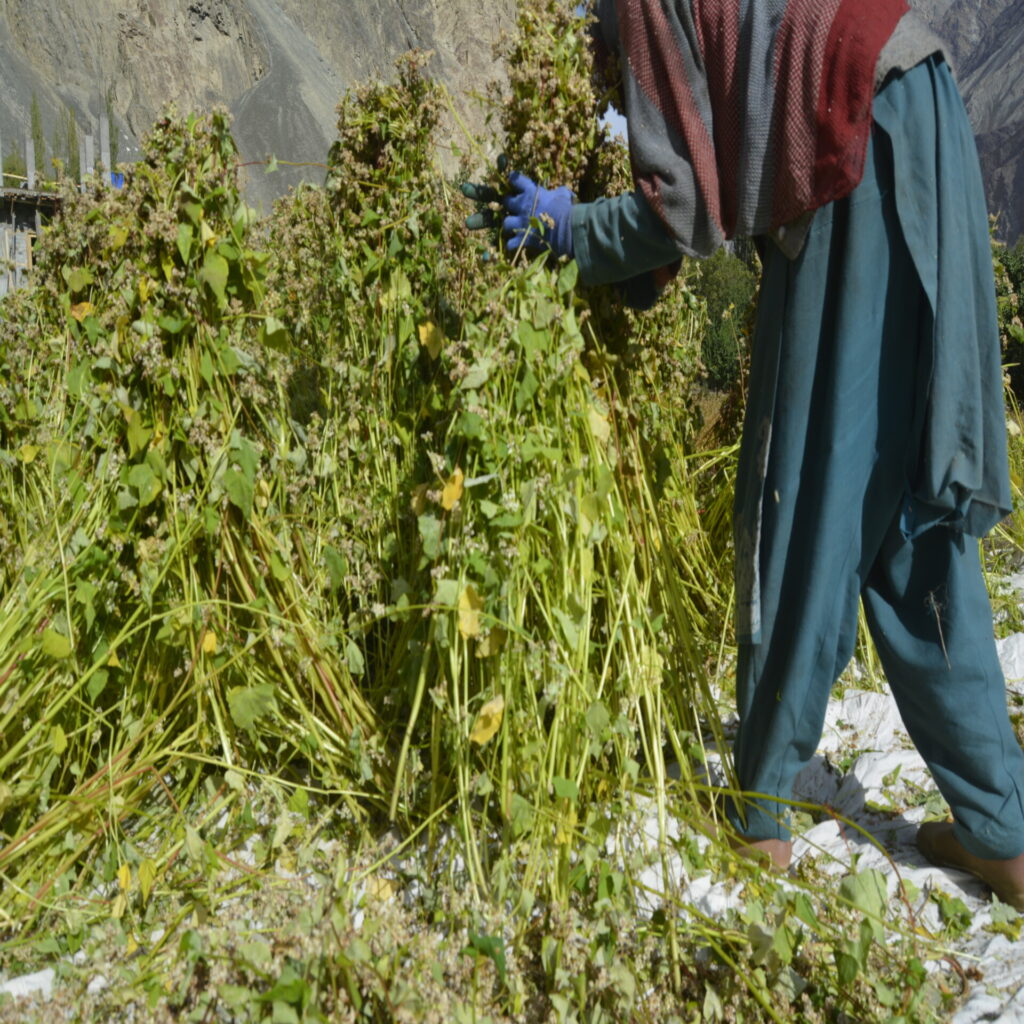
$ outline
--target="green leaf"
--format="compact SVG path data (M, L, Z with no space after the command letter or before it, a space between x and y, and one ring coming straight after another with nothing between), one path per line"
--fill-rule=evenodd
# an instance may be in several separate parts
M276 999L272 1004L271 1024L301 1024L300 1018L296 1010L290 1004Z
M256 993L242 986L227 983L223 983L218 986L218 995L227 1007L236 1010L240 1010L248 1006L250 1002L255 1000Z
M270 683L263 683L250 687L235 687L227 692L229 710L233 720L238 727L249 730L253 729L258 720L277 711L274 685Z
M177 237L177 247L183 263L187 264L190 258L194 235L193 227L190 223L184 222L180 222L178 226Z
M232 446L231 450L232 456L248 479L254 482L259 462L259 452L255 445L247 439L242 437L236 432L232 440Z
M513 834L517 837L529 832L533 825L534 819L534 809L532 804L518 793L513 793L510 804L510 815Z
M190 859L199 864L203 863L205 851L205 844L199 832L192 826L186 824L185 833L185 848Z
M127 480L128 484L135 489L138 495L139 506L144 507L154 501L161 492L161 483L148 464L142 463L131 467L128 473Z
M506 960L503 941L500 937L478 934L471 934L469 938L469 944L462 950L465 955L478 955L488 958L495 964L500 980L504 983L506 979Z
M557 289L560 294L565 295L572 291L575 287L578 279L578 266L575 260L571 260L563 266L559 272L557 284Z
M431 514L423 514L418 517L418 529L425 556L431 560L436 560L441 554L443 524L438 518Z
M813 929L819 929L819 923L813 909L810 899L803 893L798 893L794 898L794 910L799 920Z
M276 550L270 553L270 566L272 577L280 582L288 581L292 575L290 568L286 565Z
M81 579L76 582L75 597L76 601L83 606L87 627L91 629L95 621L96 616L95 599L98 594L98 588L87 580Z
M199 372L203 379L207 385L212 385L215 373L212 359L209 352L204 350L200 357Z
M773 936L772 947L782 963L787 965L792 962L797 943L793 932L784 925L778 925Z
M75 364L68 372L66 380L66 386L69 393L74 397L81 397L86 391L92 380L90 363L84 358L82 361Z
M47 628L43 632L41 640L41 650L47 656L56 660L62 660L71 656L73 649L70 639L52 628Z
M266 316L261 331L261 342L274 350L285 352L289 347L289 332L284 323L272 316Z
M579 644L581 633L580 624L565 612L560 609L552 608L552 613L558 621L562 628L568 647L573 650L577 649Z
M98 669L90 678L86 685L86 692L90 702L94 704L102 693L109 679L109 672L105 669Z
M898 1000L898 994L880 979L876 979L873 984L876 997L882 1006L888 1008L895 1006Z
M869 868L855 875L847 875L840 884L840 896L868 916L877 941L884 941L884 932L881 922L888 900L888 890L885 876L877 869Z
M129 456L132 458L147 445L153 434L153 430L148 428L143 425L141 414L136 409L127 409L125 413L127 424L127 438L129 445Z
M231 502L242 512L246 519L250 518L254 499L254 488L252 480L243 472L232 467L225 471L223 479L224 490Z
M434 596L432 603L446 609L453 609L457 607L461 588L458 580L443 578L436 581Z
M187 318L168 314L159 317L157 322L159 327L168 334L175 335L181 332L191 321Z
M342 587L348 574L348 562L334 547L326 546L323 553L324 561L332 589L338 589Z
M86 268L75 268L67 277L67 281L69 288L72 293L78 293L85 289L89 284L93 283L94 279L92 272Z
M229 266L227 260L215 250L209 250L206 255L203 266L198 275L199 280L207 285L216 299L219 308L224 309L227 304L226 288L229 274Z
M464 390L477 390L488 380L492 367L492 358L484 356L470 367L466 375L460 382L459 387Z
M586 713L586 722L593 738L598 741L602 742L607 738L611 719L606 706L600 702L594 702L588 709Z
M262 997L264 1001L268 1001L292 1004L303 1004L311 992L308 984L291 966L285 966L274 986Z
M954 934L959 934L966 930L971 924L973 917L972 913L962 900L939 890L933 890L931 894L932 900L937 903L940 917L944 925Z
M353 676L361 676L365 670L365 662L362 651L354 641L349 640L346 646L346 658L349 670Z
M841 952L837 951L835 954L838 980L841 986L849 986L857 977L860 967L856 958L852 955L846 952Z
M536 328L527 321L523 320L519 323L518 332L519 339L528 361L545 352L551 347L551 334L549 330Z
M579 790L577 783L573 780L563 778L555 776L552 780L552 785L557 798L566 799L575 804L578 798Z
M271 946L266 942L257 940L240 944L238 951L243 959L257 969L265 969L270 966L273 956Z
M519 383L516 391L515 402L517 411L522 412L528 407L539 389L539 382L537 378L531 370L527 369Z
M181 204L182 212L191 220L194 225L198 226L202 218L203 211L202 206L199 202L192 201L188 201Z

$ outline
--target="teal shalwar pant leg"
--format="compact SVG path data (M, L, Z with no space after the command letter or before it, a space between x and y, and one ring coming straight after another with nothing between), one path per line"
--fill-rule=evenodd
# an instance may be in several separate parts
M1024 852L1024 757L1012 731L975 538L963 535L963 519L922 510L915 496L936 364L934 310L900 224L894 182L894 144L876 120L863 180L851 196L818 210L801 256L790 262L772 245L766 255L736 496L739 730L734 751L740 787L752 796L729 810L735 826L750 838L787 838L785 803L795 778L817 749L831 687L853 654L860 599L903 720L955 815L958 839L977 856L1007 858Z

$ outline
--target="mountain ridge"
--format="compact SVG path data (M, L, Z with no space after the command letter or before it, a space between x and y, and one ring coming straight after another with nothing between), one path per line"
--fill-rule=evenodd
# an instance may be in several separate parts
M335 106L347 88L370 78L390 76L395 58L411 47L433 52L428 70L448 87L460 117L473 132L481 132L485 113L471 98L503 75L491 52L502 31L514 28L515 0L123 0L80 6L64 0L0 0L0 146L5 157L16 144L22 153L33 97L42 111L47 147L60 117L73 108L81 131L93 130L102 111L111 108L121 144L120 159L134 159L140 140L170 100L183 110L202 110L220 102L230 109L243 162L254 163L275 155L282 160L276 175L251 167L245 182L250 201L267 208L275 197L300 180L323 180L318 167L292 167L283 162L322 164L335 134ZM997 235L1012 243L1024 232L1024 0L912 0L913 7L945 41L976 135L990 210L998 215Z
M294 163L323 164L334 136L337 104L347 88L371 78L390 78L396 58L411 48L432 52L427 70L447 86L462 119L472 128L482 128L484 114L471 97L503 74L491 54L501 32L514 27L514 0L190 0L114 0L96 11L61 0L0 0L0 140L5 158L16 144L22 154L34 97L42 113L48 151L55 124L72 108L81 132L92 131L109 103L121 142L120 159L134 159L141 139L171 100L182 110L205 110L220 102L231 110L235 138L244 162L263 161L271 154ZM264 207L298 180L323 180L316 168L294 168L282 163L274 176L258 169L246 176L246 194Z

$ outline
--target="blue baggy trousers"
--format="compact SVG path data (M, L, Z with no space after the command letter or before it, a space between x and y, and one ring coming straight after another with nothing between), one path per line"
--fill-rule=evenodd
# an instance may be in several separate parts
M729 813L740 832L752 838L788 837L785 806L796 776L818 746L831 687L854 653L859 600L907 729L953 811L958 838L980 857L1012 857L1024 851L1024 757L1012 731L976 541L1009 507L999 353L987 225L976 155L963 107L946 64L935 57L886 85L875 99L875 121L863 180L854 193L817 211L804 249L794 262L769 244L765 260L737 485L735 516L739 653L737 691L740 722L734 753L740 787L753 796L734 802Z

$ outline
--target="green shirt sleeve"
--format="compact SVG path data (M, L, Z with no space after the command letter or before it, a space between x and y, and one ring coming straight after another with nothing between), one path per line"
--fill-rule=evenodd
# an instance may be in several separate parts
M636 193L627 193L616 197L603 198L591 203L580 203L573 206L572 221L574 253L583 283L587 285L619 284L627 305L642 309L652 306L660 293L651 272L678 261L681 254L661 220L644 199Z

